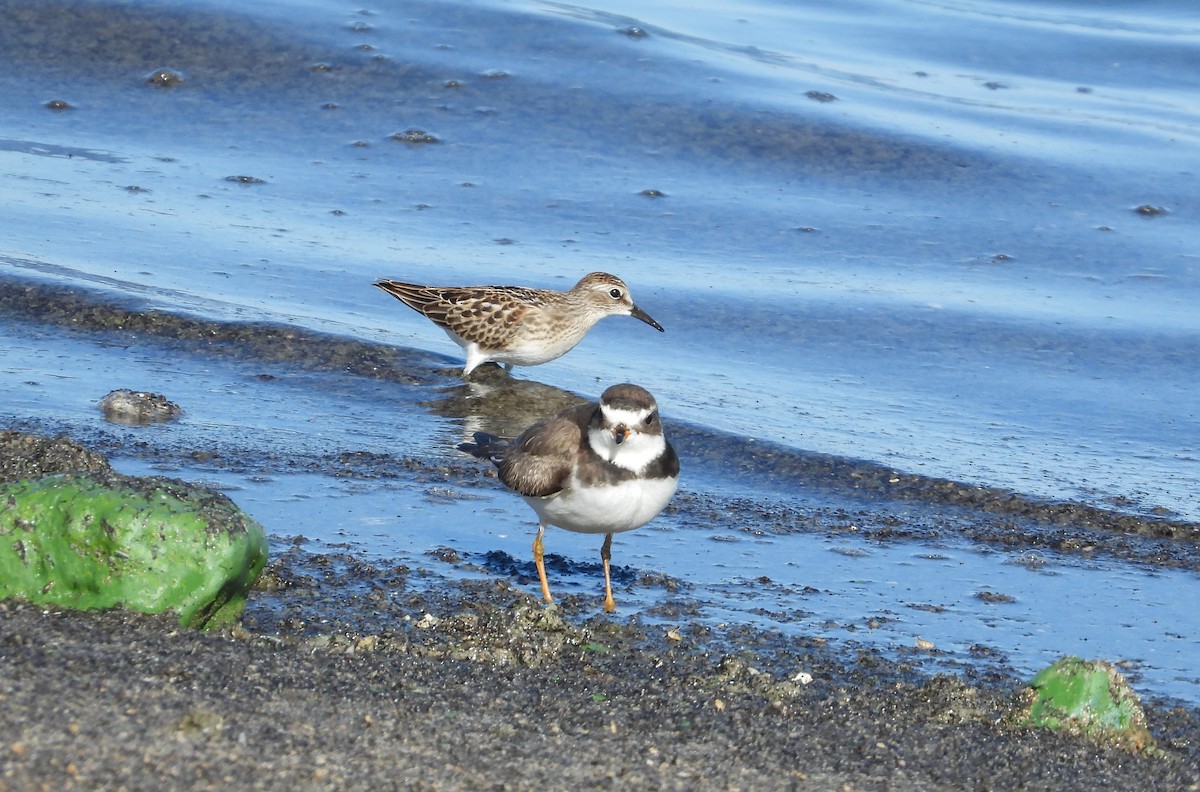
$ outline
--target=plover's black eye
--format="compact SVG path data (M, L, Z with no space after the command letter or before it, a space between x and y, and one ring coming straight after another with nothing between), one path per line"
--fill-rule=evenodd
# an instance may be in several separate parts
M621 299L622 295L621 289L616 288L612 288L609 293L612 298L617 300Z
M653 423L655 417L655 413L651 413L651 414L647 416L644 420L644 424L648 426Z

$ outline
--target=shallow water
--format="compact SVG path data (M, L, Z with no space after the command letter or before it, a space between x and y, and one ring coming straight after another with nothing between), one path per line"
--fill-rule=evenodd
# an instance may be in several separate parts
M273 321L416 350L418 366L453 367L461 359L443 334L369 284L377 276L443 283L511 282L565 288L591 269L619 273L666 334L624 319L605 320L566 358L516 374L590 397L617 379L640 382L657 395L667 420L806 452L873 461L902 471L1128 511L1200 521L1200 401L1194 385L1200 352L1200 269L1196 241L1200 19L1174 4L860 2L832 7L796 3L710 4L419 3L358 5L319 0L242 5L0 2L5 126L0 132L0 277L90 288L204 320ZM908 644L917 633L941 648L998 643L1021 669L1074 650L1138 660L1152 689L1197 700L1186 666L1188 614L1169 611L1196 588L1192 572L1148 573L1106 563L1032 572L969 545L861 547L868 555L837 554L824 534L715 542L687 512L618 542L618 562L692 581L711 609L801 630L885 616L887 641ZM0 371L4 418L87 433L100 421L93 402L117 386L164 392L186 409L181 425L102 431L182 447L271 448L279 457L352 451L454 458L453 445L476 425L469 412L425 408L456 381L429 368L413 384L308 370L259 379L263 361L229 361L47 326L6 323ZM526 560L528 515L498 492L483 513L398 487L407 554L444 544ZM386 494L317 478L307 483L324 513L289 507L293 479L246 486L243 494L272 533L337 537L325 528ZM685 490L702 497L733 497L749 485L734 454L716 461L685 458ZM384 510L344 530L370 553L393 548ZM553 541L570 559L593 561L588 541L559 532ZM751 615L763 575L778 584L764 610L813 617ZM921 590L932 569L964 570L944 592ZM1124 628L1109 632L1080 614L1106 615L1122 599ZM166 89L145 82L160 67L179 71L184 82ZM471 526L450 541L440 523L452 512ZM391 135L425 129L439 142L413 145ZM974 596L981 589L1011 594L1017 603L986 604ZM595 578L585 566L563 583L587 592ZM770 484L747 495L769 500L797 494ZM842 508L801 492L798 507ZM821 595L788 595L809 584Z
M1017 542L972 539L995 519L986 512L939 503L934 496L900 499L854 489L861 467L809 479L762 468L735 470L727 453L699 454L694 447L725 442L701 427L674 425L688 475L674 505L648 527L616 539L614 578L622 619L635 614L650 623L735 623L857 646L909 652L911 660L932 668L998 665L1025 675L1069 652L1120 660L1145 692L1200 702L1200 682L1191 669L1198 646L1190 602L1200 558L1149 539L1129 539L1136 553L1098 543L1094 551L1055 552L1033 534ZM231 344L216 324L199 334L215 343L171 341L135 334L3 325L7 345L0 373L10 392L11 422L48 434L65 432L109 453L122 473L177 476L219 488L266 526L276 554L303 537L311 550L347 549L373 559L424 571L422 576L506 580L532 594L538 590L530 550L534 528L533 513L486 474L488 466L451 450L474 427L495 431L510 419L489 412L514 398L539 404L554 396L500 379L490 385L407 384L261 356ZM145 427L103 422L91 390L115 377L135 381L150 376L187 408L179 420ZM552 530L547 537L549 575L555 595L573 597L584 614L598 610L602 579L596 538ZM340 339L300 339L295 349L337 351ZM1031 501L1022 510L1036 520L1039 506ZM427 371L415 363L408 372L423 378ZM1175 558L1180 569L1158 567ZM1105 532L1081 533L1090 542Z
M952 540L930 545L876 542L851 536L758 536L690 530L669 515L643 530L614 541L614 585L621 614L639 613L649 622L678 626L685 615L709 623L749 624L786 634L823 638L837 645L916 649L922 640L931 644L910 659L931 668L988 662L1025 674L1049 665L1064 654L1113 658L1140 690L1200 702L1200 678L1192 663L1200 647L1191 600L1195 573L1174 571L1148 572L1112 562L1086 563L1030 551L1004 552ZM251 513L270 515L276 526L303 525L312 548L346 548L450 577L508 578L532 593L538 586L530 549L535 524L523 503L501 491L468 492L435 485L341 483L331 486L317 476L279 476L265 482L211 473L207 482L222 489ZM554 596L575 595L598 609L603 589L598 538L551 530L546 539L548 575ZM432 548L449 547L462 562L459 569L438 561ZM158 467L130 461L118 465L124 473L160 474ZM289 546L285 537L275 536L276 548Z

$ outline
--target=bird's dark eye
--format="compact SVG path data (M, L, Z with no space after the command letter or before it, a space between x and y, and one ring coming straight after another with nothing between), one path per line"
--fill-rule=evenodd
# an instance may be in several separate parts
M644 419L644 425L651 425L656 417L656 413L652 413Z
M612 298L617 300L621 299L622 295L621 289L616 288L612 288L609 293Z

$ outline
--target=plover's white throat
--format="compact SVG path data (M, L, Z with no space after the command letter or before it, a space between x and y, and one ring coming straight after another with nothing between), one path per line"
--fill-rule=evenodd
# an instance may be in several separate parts
M430 319L464 349L467 358L462 376L467 377L476 367L487 361L501 362L508 370L514 365L529 366L541 364L562 356L578 344L596 322L610 315L630 315L663 332L663 327L632 302L627 285L617 276L599 272L586 275L566 292L511 286L448 287L421 286L392 280L380 280L373 284Z
M477 456L490 459L498 466L501 482L524 497L540 519L533 551L544 599L552 602L543 561L545 527L553 525L575 532L606 534L600 553L605 577L605 611L616 609L611 588L610 566L612 534L639 528L659 514L678 488L679 458L663 433L657 403L651 394L637 385L619 384L606 389L598 404L583 404L529 427L512 442L477 432L475 444L463 444L459 448Z

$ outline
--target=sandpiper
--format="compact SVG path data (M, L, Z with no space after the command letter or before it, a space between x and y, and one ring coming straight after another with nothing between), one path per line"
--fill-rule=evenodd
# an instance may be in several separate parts
M605 534L601 555L605 581L605 611L615 610L610 573L612 534L639 528L659 514L677 490L680 466L678 456L663 434L657 403L651 393L634 384L619 384L606 389L598 402L579 405L529 427L514 440L508 441L483 433L475 433L475 443L464 443L458 448L496 463L502 483L524 497L540 519L532 550L545 602L552 602L544 565L543 535L547 526L554 525L573 532Z
M478 366L487 361L502 363L508 371L514 365L533 366L558 358L576 346L596 322L610 315L630 315L663 332L663 327L632 301L627 285L617 276L596 272L585 276L566 292L511 286L448 287L421 286L392 280L378 280L374 285L400 300L438 325L465 350L466 362L462 375L465 379Z

